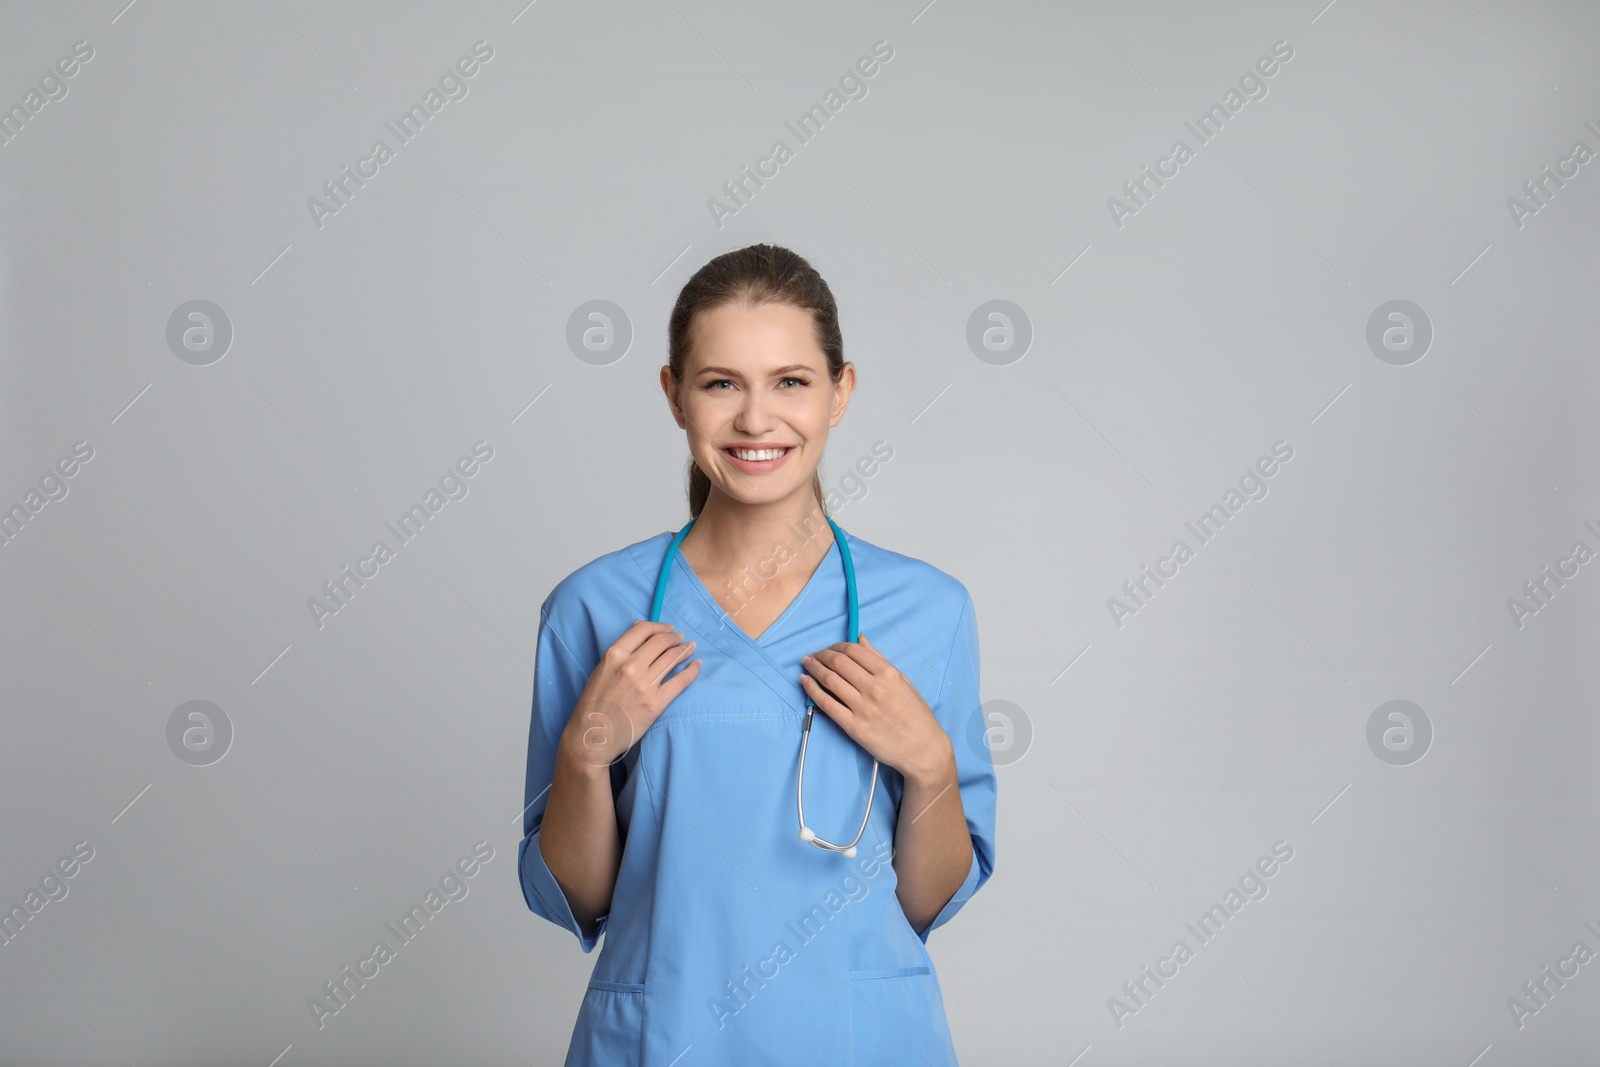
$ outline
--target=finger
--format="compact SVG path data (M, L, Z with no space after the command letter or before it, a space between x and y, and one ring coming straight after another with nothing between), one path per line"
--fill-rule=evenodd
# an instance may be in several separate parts
M803 657L803 664L814 678L847 705L853 705L860 699L860 693L850 680L835 670L830 664L812 656ZM825 650L818 655L829 656L831 661L836 662L843 655Z
M661 621L637 620L613 643L623 653L631 655L651 637L661 633L666 633L672 630L671 624Z
M654 675L651 680L651 685L660 684L663 678L692 653L695 647L695 642L689 641L670 648L650 664Z
M858 690L865 688L874 675L870 670L849 653L848 649L838 651L828 648L814 657Z
M662 684L658 690L663 700L663 708L680 693L698 676L702 661L697 658L688 664L685 668L668 681Z
M832 645L828 646L828 650L837 652L847 656L867 669L869 673L877 673L878 665L888 663L877 651L861 643L843 642L838 642Z
M801 679L803 687L814 704L849 733L854 716L850 709L822 687L815 678L808 674L803 674Z
M639 648L634 655L649 671L664 670L678 661L674 657L684 644L684 635L677 631L669 630L651 635Z
M858 643L850 646L854 651L853 658L867 667L870 672L875 675L881 674L893 666L884 655L863 635L858 635L859 639Z

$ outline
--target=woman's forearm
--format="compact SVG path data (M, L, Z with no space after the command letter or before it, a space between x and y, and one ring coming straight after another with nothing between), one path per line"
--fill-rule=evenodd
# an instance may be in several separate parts
M540 852L566 897L574 918L591 935L600 916L608 914L620 864L621 846L608 766L586 762L563 736L557 756L555 771L540 831Z
M973 861L973 845L962 804L953 750L947 750L929 770L906 775L897 824L893 862L897 877L897 896L913 930L920 933L927 928L964 882Z

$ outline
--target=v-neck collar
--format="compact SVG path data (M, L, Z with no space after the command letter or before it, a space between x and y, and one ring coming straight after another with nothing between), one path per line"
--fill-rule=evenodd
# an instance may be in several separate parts
M721 606L680 552L676 553L675 563L712 612L713 616L747 644L763 653L767 651L775 634L820 582L826 567L840 568L838 537L834 536L830 542L828 550L803 587L778 617L763 630L759 637L753 637L733 620Z

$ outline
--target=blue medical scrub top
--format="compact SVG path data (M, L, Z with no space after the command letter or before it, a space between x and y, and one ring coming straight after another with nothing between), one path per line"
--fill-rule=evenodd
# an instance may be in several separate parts
M804 708L801 657L846 639L846 588L838 543L834 543L794 602L755 640L728 617L679 553L671 569L661 618L696 642L701 672L610 770L623 848L611 909L591 936L579 926L538 845L558 740L600 655L637 619L648 617L658 571L675 531L667 531L582 565L555 587L540 609L519 874L529 909L575 934L585 954L606 934L572 1034L565 1067L957 1064L937 976L925 943L990 877L994 860L996 780L980 708L978 635L972 602L962 583L925 562L847 536L857 576L861 631L919 690L952 740L973 858L962 885L925 930L914 931L898 900L891 856L904 779L883 765L872 816L853 859L799 841L795 783ZM851 841L864 812L873 761L820 709L813 719L806 764L806 821L825 840Z

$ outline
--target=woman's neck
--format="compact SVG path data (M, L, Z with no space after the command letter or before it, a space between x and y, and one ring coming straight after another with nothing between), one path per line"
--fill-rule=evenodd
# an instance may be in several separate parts
M713 487L703 509L679 548L698 574L714 576L739 573L744 567L755 567L769 559L777 562L800 561L802 573L810 574L828 550L835 536L809 484L803 494L781 501L751 505L731 499Z

